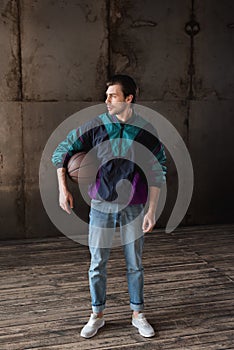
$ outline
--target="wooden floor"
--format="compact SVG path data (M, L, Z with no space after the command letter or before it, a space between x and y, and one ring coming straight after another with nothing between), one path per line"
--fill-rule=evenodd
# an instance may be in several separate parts
M234 349L234 225L181 228L170 235L160 231L146 235L144 254L145 280L145 312L149 320L157 330L156 336L150 339L142 338L131 324L123 255L120 248L114 248L109 261L108 298L106 313L106 325L94 338L87 340L80 337L80 330L90 316L90 301L87 274L89 263L88 249L64 237L50 239L1 242L0 255L0 350L7 350L42 350L124 349L133 350L143 349L162 350L199 350Z

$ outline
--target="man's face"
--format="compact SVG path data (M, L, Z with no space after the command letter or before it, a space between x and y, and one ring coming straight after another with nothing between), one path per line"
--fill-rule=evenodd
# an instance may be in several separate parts
M129 99L129 95L126 99L122 91L121 85L117 84L115 85L113 85L109 86L106 92L106 99L105 103L106 103L109 114L114 115L122 113L127 107L131 101L131 96Z

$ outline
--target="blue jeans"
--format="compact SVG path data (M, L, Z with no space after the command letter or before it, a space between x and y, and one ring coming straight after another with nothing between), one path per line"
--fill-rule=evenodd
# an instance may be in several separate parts
M100 203L100 210L97 210L98 206L93 207L91 202L89 233L89 247L91 255L91 262L89 272L89 279L92 307L93 312L97 313L105 310L106 298L106 285L107 275L106 270L114 235L116 230L117 222L119 225L121 242L123 249L126 263L128 288L130 300L130 306L132 310L139 311L143 310L144 306L143 292L144 284L144 272L142 264L142 255L144 240L143 232L141 227L144 213L143 205L132 205L118 211L115 205L107 204L111 206L109 212L103 212Z

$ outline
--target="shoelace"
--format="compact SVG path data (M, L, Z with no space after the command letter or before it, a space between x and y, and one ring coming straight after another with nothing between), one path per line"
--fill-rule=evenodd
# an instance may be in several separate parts
M138 321L144 326L148 326L148 322L145 317L141 317L143 318L139 318Z

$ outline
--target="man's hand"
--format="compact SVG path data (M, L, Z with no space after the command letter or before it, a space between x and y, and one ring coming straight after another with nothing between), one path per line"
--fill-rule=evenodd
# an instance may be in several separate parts
M73 199L72 194L68 191L66 181L66 168L61 168L57 169L58 182L59 188L59 204L61 208L69 214L71 214L71 210L69 210L73 208Z
M155 214L151 212L148 211L144 217L142 227L142 229L144 233L148 232L152 232L153 229L156 223L155 216Z
M148 232L152 232L153 229L156 223L156 221L155 216L158 203L159 196L160 192L160 188L153 186L151 186L150 189L149 203L149 207L147 212L144 217L142 227L142 229L144 233Z
M61 208L69 214L71 214L71 210L73 207L73 199L72 195L69 191L65 190L66 191L60 191L59 196L59 204Z

